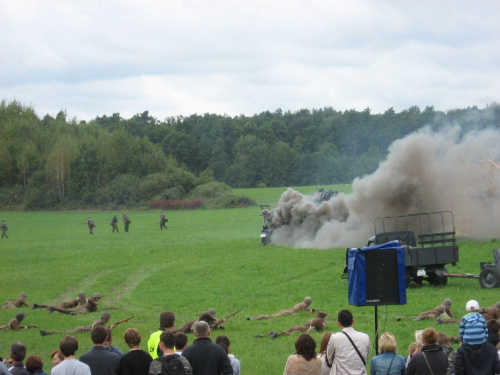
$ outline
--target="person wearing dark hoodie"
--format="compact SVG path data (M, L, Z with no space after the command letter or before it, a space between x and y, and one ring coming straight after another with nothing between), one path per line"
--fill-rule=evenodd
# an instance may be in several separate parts
M495 346L488 342L488 330L484 318L480 313L479 305L476 300L472 300L467 303L466 308L468 314L463 317L460 326L460 336L462 343L457 352L455 366L455 374L460 375L479 374L483 375L500 373L500 362L497 351Z
M446 375L448 367L448 357L437 342L439 336L437 331L432 328L426 328L422 333L422 343L423 345L420 352L414 353L411 360L408 364L406 375L427 375L432 373L434 375Z

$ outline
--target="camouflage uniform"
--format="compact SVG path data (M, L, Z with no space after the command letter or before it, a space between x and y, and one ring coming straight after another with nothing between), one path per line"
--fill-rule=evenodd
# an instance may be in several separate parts
M2 222L0 226L2 230L2 236L0 237L5 238L3 237L8 238L7 234L8 226L7 228L7 224L4 219L3 221L2 219Z
M114 233L116 229L116 232L118 232L117 221L117 215L115 214L112 219L110 223L110 226L111 224L113 230L111 231Z
M124 224L125 233L126 232L128 232L129 226L131 222L131 221L128 216L124 213L123 213L122 217L122 221Z
M95 227L94 220L90 217L88 217L87 220L87 224L89 228L89 231L92 236L93 233L93 228Z
M163 228L168 229L165 224L167 224L165 223L169 221L168 220L165 216L165 215L162 210L160 214L160 229L162 230Z

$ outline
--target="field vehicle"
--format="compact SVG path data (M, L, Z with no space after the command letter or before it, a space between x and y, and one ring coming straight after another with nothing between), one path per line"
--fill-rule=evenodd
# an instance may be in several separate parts
M336 196L338 195L338 191L333 191L330 189L326 191L325 192L324 188L320 188L317 192L313 194L315 204L319 204L324 201L328 201L331 197Z
M374 220L375 235L369 239L368 245L385 243L394 240L399 240L400 244L405 250L405 278L407 287L412 280L420 284L424 281L428 281L431 285L447 285L447 271L446 265L451 264L455 266L459 259L458 247L456 240L453 214L449 210L440 212L418 213L396 216L378 218Z

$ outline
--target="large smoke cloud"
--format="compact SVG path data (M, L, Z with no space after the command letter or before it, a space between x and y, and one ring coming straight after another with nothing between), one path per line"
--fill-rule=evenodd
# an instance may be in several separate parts
M366 246L368 238L374 234L374 218L420 212L450 210L454 213L457 235L480 239L500 237L500 131L496 129L485 129L464 133L460 127L454 126L438 132L428 127L394 142L389 149L389 154L374 173L354 180L353 193L346 195L342 194L318 205L310 198L292 189L284 191L276 210L262 212L270 228L274 229L272 242L279 245L301 248L318 248L322 249Z

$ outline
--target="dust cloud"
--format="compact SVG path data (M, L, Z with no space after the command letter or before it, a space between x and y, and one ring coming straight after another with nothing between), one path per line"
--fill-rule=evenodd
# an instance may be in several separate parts
M455 219L455 228L458 236L480 239L500 238L500 133L498 129L484 129L466 132L458 126L449 126L445 130L435 131L428 127L394 142L389 148L388 156L380 164L374 173L354 180L352 194L340 194L321 204L315 204L312 198L289 188L282 194L277 208L271 211L264 210L262 214L268 226L273 230L272 243L288 247L328 249L366 246L368 238L374 234L374 218L422 212L452 211Z

